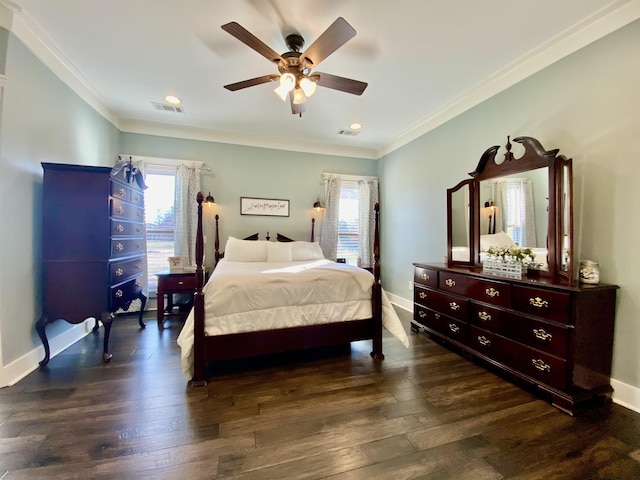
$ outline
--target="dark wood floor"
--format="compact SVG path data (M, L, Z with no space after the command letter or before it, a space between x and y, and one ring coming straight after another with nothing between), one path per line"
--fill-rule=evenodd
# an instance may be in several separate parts
M549 404L437 344L424 334L410 333L411 348L406 349L385 333L385 362L375 363L369 358L370 342L353 343L350 353L344 349L217 366L217 374L206 388L189 389L182 375L176 339L181 324L175 321L159 332L151 313L145 330L140 331L134 316L117 318L111 337L113 361L106 365L101 362L101 334L88 336L12 387L0 389L0 479L216 479L474 479L640 479L640 415L616 405L601 406L573 419ZM409 314L400 311L402 317L408 329Z

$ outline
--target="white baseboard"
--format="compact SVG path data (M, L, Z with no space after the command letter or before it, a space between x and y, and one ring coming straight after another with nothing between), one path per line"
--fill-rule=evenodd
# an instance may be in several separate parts
M613 402L636 412L640 413L640 388L626 384L611 377L611 385L614 390L612 397ZM413 312L413 301L405 299L405 298L386 292L392 304L409 312Z
M44 357L44 347L40 345L21 357L2 368L2 373L0 376L0 387L4 387L13 385L39 367L39 363ZM52 338L48 338L50 349L50 359L54 357L61 352L91 332L95 323L94 318L88 318L84 322L74 325L70 328L62 333Z
M611 381L611 386L613 387L614 391L612 398L614 402L624 407L634 411L640 413L640 388L626 384L612 378Z

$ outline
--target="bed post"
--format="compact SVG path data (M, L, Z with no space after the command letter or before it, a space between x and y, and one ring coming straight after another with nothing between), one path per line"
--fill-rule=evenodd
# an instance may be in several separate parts
M191 382L191 386L201 386L206 385L205 358L204 329L204 296L202 290L204 282L203 260L204 254L204 248L202 222L202 203L204 199L202 192L198 192L197 197L197 228L195 253L196 257L196 288L194 297L194 373Z
M217 213L215 216L215 239L214 243L215 253L215 262L214 269L220 259L219 244L219 216Z
M315 236L314 232L315 226L315 218L312 218L311 234L310 241L313 242L315 241Z
M372 349L371 356L375 359L385 359L382 350L382 297L380 277L380 263L379 234L379 202L374 205L375 218L374 227L373 266L374 282L372 288L372 312L374 324L374 332L372 340Z

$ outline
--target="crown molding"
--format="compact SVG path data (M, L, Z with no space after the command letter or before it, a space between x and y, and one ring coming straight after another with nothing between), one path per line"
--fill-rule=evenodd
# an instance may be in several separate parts
M390 153L449 121L461 114L565 57L619 29L640 18L640 0L621 0L601 10L579 24L564 32L499 71L467 93L415 124L378 152L380 157Z
M120 128L122 132L213 142L279 150L350 157L375 160L379 157L376 150L360 147L351 147L332 144L305 142L296 141L290 138L274 137L262 137L196 127L165 124L129 119L122 119Z
M41 62L88 104L117 128L120 128L120 122L118 117L105 99L98 91L64 55L39 26L25 13L18 7L6 0L0 0L0 4L13 10L13 17L11 31Z

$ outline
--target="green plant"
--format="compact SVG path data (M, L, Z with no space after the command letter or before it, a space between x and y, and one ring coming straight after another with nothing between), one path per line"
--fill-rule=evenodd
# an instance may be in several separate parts
M535 256L533 252L530 248L523 248L515 246L491 246L487 251L488 254L495 259L505 262L517 262L525 264L529 269L535 269L540 265L534 262Z

